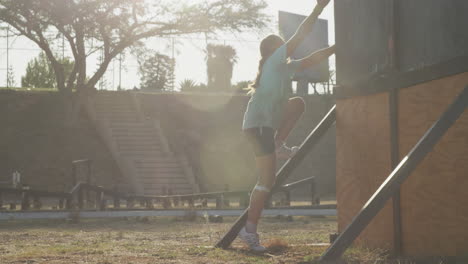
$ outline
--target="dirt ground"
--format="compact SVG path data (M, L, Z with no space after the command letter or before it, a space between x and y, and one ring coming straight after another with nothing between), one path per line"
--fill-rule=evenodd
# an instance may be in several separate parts
M157 218L141 218L86 220L75 222L61 220L0 222L0 263L136 263L237 263L309 263L318 257L327 248L319 243L327 243L329 234L336 232L336 220L332 218L295 217L292 222L287 219L265 218L260 228L260 232L265 243L270 245L270 253L259 255L251 254L237 239L229 250L216 249L212 247L215 243L232 225L234 218L225 218L223 223L209 223L203 218L192 221L179 218Z
M63 264L85 263L108 264L118 263L127 264L166 264L179 263L210 264L225 263L238 264L263 263L286 264L295 263L299 264L316 263L318 258L328 246L330 232L335 234L337 226L335 218L296 217L292 219L273 217L264 218L259 230L264 244L270 247L267 254L252 254L237 239L229 250L223 250L212 247L231 226L236 218L224 218L224 223L209 223L203 218L192 220L172 217L138 218L121 219L100 219L73 221L67 220L4 221L0 223L0 264L24 263ZM468 263L467 262L436 260L428 261L390 260L384 251L350 248L337 264L431 264Z

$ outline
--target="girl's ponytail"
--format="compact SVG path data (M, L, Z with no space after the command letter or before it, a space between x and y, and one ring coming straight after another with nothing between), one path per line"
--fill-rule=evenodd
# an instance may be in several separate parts
M248 90L249 95L254 93L256 88L258 88L259 84L260 84L260 80L262 72L263 66L267 58L262 57L259 62L258 72L256 78L254 82L249 85L250 86L245 89Z
M262 74L263 68L264 65L266 61L276 49L279 45L276 43L280 43L280 45L284 44L284 40L280 37L276 35L269 35L261 41L260 46L260 50L261 58L259 62L259 66L257 75L255 81L249 85L250 86L244 89L247 90L249 95L253 94L260 84L260 79Z

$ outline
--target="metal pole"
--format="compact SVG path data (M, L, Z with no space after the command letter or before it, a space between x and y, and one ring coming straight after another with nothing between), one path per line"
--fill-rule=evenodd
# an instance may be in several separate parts
M120 53L119 58L119 87L117 87L121 90L122 89L121 82L122 65L122 53Z
M173 64L172 77L172 91L176 90L175 89L175 40L176 39L172 38L172 60Z
M6 35L6 43L7 41L6 48L6 58L7 63L6 70L6 88L9 88L9 73L10 75L9 68L9 24L6 29L7 30Z
M65 60L65 38L63 33L62 36L62 60Z

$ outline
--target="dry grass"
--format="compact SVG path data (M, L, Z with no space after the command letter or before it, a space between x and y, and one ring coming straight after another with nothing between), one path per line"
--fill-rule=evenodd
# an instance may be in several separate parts
M90 263L120 263L124 264L161 263L225 263L240 264L254 263L258 264L267 263L315 263L327 246L317 244L328 242L328 234L336 232L336 220L328 218L295 217L293 222L274 218L265 218L260 229L263 240L270 250L267 254L257 255L250 252L236 240L228 251L212 247L233 223L234 218L226 218L224 223L208 223L203 217L191 222L178 218L160 218L142 218L82 220L77 223L56 220L42 221L0 222L0 263L45 263L49 264ZM365 264L394 263L386 260L385 252L377 251L351 249L346 253L345 260L338 263L361 263ZM412 262L399 262L407 264Z

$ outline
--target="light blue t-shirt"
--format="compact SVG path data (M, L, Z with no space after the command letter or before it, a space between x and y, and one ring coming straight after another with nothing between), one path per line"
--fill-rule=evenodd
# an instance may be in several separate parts
M299 69L300 65L298 61L288 61L287 56L287 48L286 44L279 48L265 61L260 78L259 86L255 90L250 99L247 106L243 121L243 130L256 127L270 127L276 130L279 126L285 106L292 93L291 79L295 72Z

